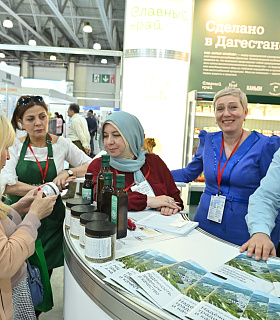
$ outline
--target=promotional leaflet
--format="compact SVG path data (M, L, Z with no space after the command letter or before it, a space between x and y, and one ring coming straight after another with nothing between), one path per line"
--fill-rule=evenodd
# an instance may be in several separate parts
M153 250L147 249L149 250L145 250L126 256L117 259L115 260L121 262L124 266L124 268L135 268L139 264L146 261L148 259L160 253L159 251Z
M160 213L156 212L157 213L152 213L148 216L141 219L137 221L137 225L155 229L156 230L166 233L174 235L185 235L191 231L198 226L198 222L189 221L184 219L181 214L175 214L168 216L161 215Z
M157 269L155 270L168 281L178 290L182 293L190 286L197 281L203 277L208 271L195 262L191 260L183 261L169 266Z
M268 308L267 319L265 320L275 320L280 318L280 299L274 296L271 296L269 299L269 304Z
M226 280L215 290L187 314L187 318L195 320L217 320L215 319L224 320L232 320L239 319L243 313L253 293L253 291L246 287L234 281L230 280Z
M162 309L164 309L182 319L186 319L186 314L196 306L200 302L205 298L213 291L221 285L224 280L210 273L208 273L188 288L185 291L170 302Z
M240 320L266 320L267 318L267 314L268 310L269 300L272 296L264 292L260 291L256 290L258 291L254 291L252 296L241 317Z
M268 260L267 263L267 265L271 274L274 287L275 291L277 297L280 297L280 261L272 260Z
M132 277L133 280L139 285L141 289L145 291L149 297L146 297L152 301L154 301L162 308L166 307L170 301L178 297L178 302L177 306L181 305L180 309L185 308L187 304L195 305L195 303L186 297L181 297L180 293L184 292L187 288L200 279L208 272L194 261L188 260L154 270L141 273ZM171 309L177 309L174 305Z
M224 264L213 271L213 273L228 279L231 279L240 283L244 285L253 290L258 290L260 287L264 292L270 293L274 288L272 281L271 275L266 262L261 260L259 261L255 261L253 256L252 258L247 257L246 253L242 253Z

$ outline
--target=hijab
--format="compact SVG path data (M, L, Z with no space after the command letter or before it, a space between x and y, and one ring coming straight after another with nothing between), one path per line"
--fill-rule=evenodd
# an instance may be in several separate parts
M105 150L103 143L103 131L105 123L109 123L115 127L120 133L123 138L126 145L126 148L119 158L110 156L110 165L114 168L120 171L125 172L134 172L134 181L139 183L146 180L143 174L140 169L144 165L146 157L147 151L140 148L144 145L144 130L138 118L131 114L123 111L119 111L113 113L107 118L103 124L101 134L99 139L100 149Z

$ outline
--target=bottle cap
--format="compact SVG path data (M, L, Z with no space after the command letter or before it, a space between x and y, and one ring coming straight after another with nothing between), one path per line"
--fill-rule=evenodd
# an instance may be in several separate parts
M87 205L76 205L71 207L71 215L78 217L82 214L84 213L91 212L95 212L97 208L95 207L97 206Z
M125 175L123 174L116 174L116 182L125 182Z
M102 155L101 160L102 158L102 166L105 167L109 167L110 155Z
M90 205L92 201L80 198L71 198L66 201L66 207L70 209L72 207L76 205Z
M112 180L113 178L113 173L111 172L104 172L104 179L107 180Z
M85 179L90 180L94 179L93 178L93 173L86 173L85 175Z
M85 225L85 233L92 236L99 237L110 236L116 234L117 227L114 223L107 221L92 221L94 222L90 222Z

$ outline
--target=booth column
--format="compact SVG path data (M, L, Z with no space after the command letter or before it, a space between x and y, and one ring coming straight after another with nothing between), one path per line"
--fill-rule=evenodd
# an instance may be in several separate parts
M124 52L123 67L123 87L122 110L130 112L138 117L143 125L146 137L156 138L157 147L153 150L160 155L170 169L182 168L182 162L185 119L190 57L193 10L193 0L126 0L126 6Z

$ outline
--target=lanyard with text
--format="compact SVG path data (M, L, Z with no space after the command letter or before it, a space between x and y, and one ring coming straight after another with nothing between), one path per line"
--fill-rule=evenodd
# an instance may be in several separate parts
M220 193L220 187L223 173L228 161L235 152L237 149L243 135L244 129L242 129L242 132L240 137L237 143L231 153L229 157L225 163L221 171L220 170L221 159L223 151L224 145L224 139L222 134L222 137L221 150L220 155L218 167L217 179L218 187L218 196Z
M28 146L30 150L34 156L36 160L38 166L40 170L42 176L42 180L44 184L45 182L45 181L49 165L49 156L47 153L47 158L45 170L44 173L42 167L40 163L35 155L33 150L29 142ZM49 136L49 137L52 142L52 139L50 135Z
M127 191L133 186L136 184L137 184L137 182L133 182L131 185L124 189ZM146 175L145 174L145 179L147 179L150 173L150 167L147 163L148 167L148 171ZM118 171L115 169L116 170L116 174L118 174Z

